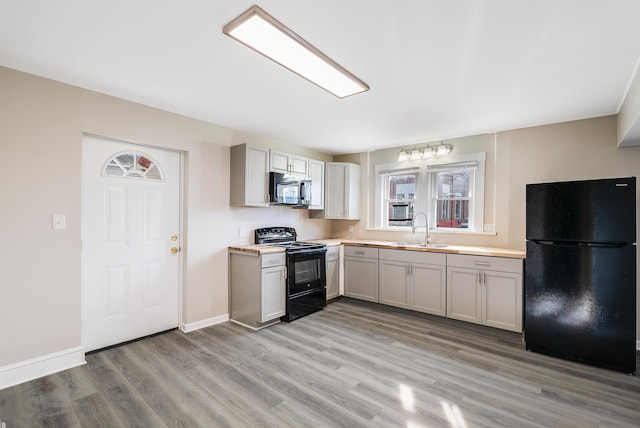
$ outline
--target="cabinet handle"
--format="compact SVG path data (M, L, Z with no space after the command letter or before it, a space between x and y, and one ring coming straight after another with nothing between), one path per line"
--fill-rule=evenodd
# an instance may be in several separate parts
M486 272L482 272L482 279L483 285L487 286L486 285Z
M481 286L486 284L486 281L485 272L482 271L478 273L478 279L479 283Z
M366 253L363 251L355 251L355 254L359 255L363 255Z
M478 266L490 266L490 263L488 262L478 261L474 261L474 264Z

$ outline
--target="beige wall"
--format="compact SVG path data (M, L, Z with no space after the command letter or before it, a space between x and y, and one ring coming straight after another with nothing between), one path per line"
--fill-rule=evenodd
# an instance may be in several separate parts
M301 239L323 238L332 234L330 221L308 219L306 211L282 207L260 208L229 208L229 145L246 142L258 145L286 147L290 152L330 161L328 156L257 136L247 134L0 67L0 158L4 161L0 171L1 236L0 261L0 367L79 346L81 338L80 299L81 144L83 132L155 146L180 150L185 153L184 258L184 292L183 323L191 323L227 314L227 246L251 243L250 233L257 227L283 225L297 227ZM53 231L51 225L51 214L67 214L67 229ZM250 236L241 239L238 233L240 227L245 227Z

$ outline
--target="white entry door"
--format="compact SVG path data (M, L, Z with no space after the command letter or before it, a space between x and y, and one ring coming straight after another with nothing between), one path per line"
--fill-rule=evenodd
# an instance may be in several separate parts
M86 352L177 327L179 322L180 220L180 153L86 136L83 138L82 167L82 343Z

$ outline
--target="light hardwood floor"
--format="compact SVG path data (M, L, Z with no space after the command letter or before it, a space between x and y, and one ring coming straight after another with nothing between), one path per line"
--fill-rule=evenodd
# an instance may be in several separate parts
M9 427L200 427L323 427L327 426L432 427L640 427L640 378L527 352L518 334L347 299L330 304L325 310L295 321L254 332L229 322L187 334L174 331L86 356L86 365L0 391L0 419Z

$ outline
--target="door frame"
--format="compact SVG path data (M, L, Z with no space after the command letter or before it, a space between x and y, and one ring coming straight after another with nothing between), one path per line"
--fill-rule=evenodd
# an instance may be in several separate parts
M185 152L181 150L167 147L151 145L124 139L83 132L81 142L82 146L81 151L81 187L80 191L81 197L80 229L81 249L80 257L81 261L80 290L81 297L84 289L83 277L82 272L84 268L84 254L82 250L83 228L84 215L82 195L82 188L85 184L82 175L83 142L85 137L89 137L107 142L112 142L128 144L140 147L143 150L147 148L162 150L178 153L180 165L179 176L180 182L178 187L179 197L179 224L178 226L180 238L178 242L181 251L178 254L178 329L184 330L183 314L184 290L184 257L186 246L186 241L184 217L185 209ZM85 327L82 315L83 311L82 305L84 300L80 297L80 302L81 324L80 335L82 352L86 353L83 341L84 336L83 332Z

